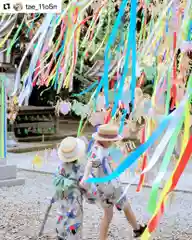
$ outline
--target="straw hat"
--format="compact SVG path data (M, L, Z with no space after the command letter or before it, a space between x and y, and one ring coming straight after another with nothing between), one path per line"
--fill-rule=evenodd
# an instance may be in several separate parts
M118 141L122 139L122 138L119 134L119 130L118 126L110 124L104 124L106 125L102 125L98 127L98 129L97 133L95 133L91 136L97 141Z
M73 137L66 137L61 143L58 150L58 155L60 159L61 160L66 163L72 162L84 156L86 148L86 145L84 141L80 139Z

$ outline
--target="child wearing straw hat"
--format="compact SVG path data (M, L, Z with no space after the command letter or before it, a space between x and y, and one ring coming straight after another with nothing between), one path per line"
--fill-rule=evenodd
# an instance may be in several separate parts
M138 224L135 216L128 202L126 195L124 194L119 180L117 179L105 183L101 183L97 184L97 194L99 201L101 205L104 210L104 216L101 223L100 240L106 240L110 222L111 222L113 215L113 210L114 204L118 210L123 210L127 219L133 228L133 233L136 238L141 236L144 231L146 227ZM83 186L89 177L91 172L97 177L103 177L110 174L112 171L109 160L109 148L113 143L122 139L122 138L119 134L119 130L117 126L109 124L104 124L106 125L101 125L98 129L97 133L94 133L93 136L95 143L92 148L87 166L81 184Z
M90 201L95 199L91 198L92 190L87 189L87 191L79 187L79 183L82 178L84 171L84 164L80 161L84 158L86 150L86 145L84 141L80 139L72 137L66 137L61 143L58 150L58 155L60 159L63 163L58 169L58 171L54 179L54 185L56 189L56 199L60 204L58 212L57 228L56 229L58 237L58 240L81 240L81 232L83 217L83 210L82 205L83 195L88 196Z

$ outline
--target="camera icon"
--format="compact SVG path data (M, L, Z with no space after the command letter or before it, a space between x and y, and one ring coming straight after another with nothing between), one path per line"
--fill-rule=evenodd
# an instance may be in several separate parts
M23 4L19 2L20 3L16 3L13 5L13 9L18 12L22 11L23 9Z

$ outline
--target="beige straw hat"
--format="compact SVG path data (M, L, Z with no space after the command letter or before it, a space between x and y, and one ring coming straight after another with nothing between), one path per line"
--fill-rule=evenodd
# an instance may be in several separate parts
M119 130L118 126L110 124L105 124L100 126L99 125L97 133L95 133L91 136L97 141L117 141L122 140L122 138L119 134Z
M84 141L80 139L73 137L66 137L61 143L58 150L58 155L60 159L61 160L66 163L72 162L79 159L80 158L82 158L85 154L86 149L86 145Z

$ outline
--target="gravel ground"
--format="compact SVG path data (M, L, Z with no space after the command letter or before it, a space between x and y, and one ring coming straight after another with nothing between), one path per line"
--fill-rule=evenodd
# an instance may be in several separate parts
M52 196L53 192L51 183L52 179L51 175L22 171L18 171L18 177L26 178L26 184L22 186L0 189L0 201L1 205L0 210L0 240L26 240L31 239L35 240L43 218L48 203L47 198ZM175 193L174 201L167 209L166 213L162 219L158 229L154 234L153 239L188 240L192 239L192 194L184 193ZM84 226L83 235L86 240L91 239L98 240L99 220L102 215L102 211L98 206L85 204L84 209L85 209ZM150 189L144 189L141 194L136 193L134 185L129 189L130 201L134 210L137 214L139 221L146 222L149 216L146 212L146 208L149 195ZM118 240L127 239L132 239L131 234L131 228L127 223L122 213L115 211L113 222L112 222L109 234L109 240L115 239ZM46 225L44 236L40 239L44 240L48 240L55 239L55 235L54 231L55 225L55 205L52 210L48 221Z

